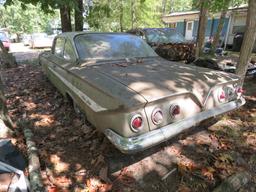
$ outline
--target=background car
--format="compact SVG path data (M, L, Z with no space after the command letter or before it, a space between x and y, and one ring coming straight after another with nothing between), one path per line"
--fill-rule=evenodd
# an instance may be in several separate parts
M241 49L244 36L244 32L238 32L240 33L236 33L234 37L233 42L232 51L240 52ZM255 41L253 48L253 52L256 53L256 43Z
M182 35L174 29L168 28L146 28L142 29L133 29L126 32L139 36L145 40L155 51L158 55L168 60L173 61L179 61L183 60L187 63L191 63L195 58L195 43L191 41L187 41L184 37L183 35Z
M10 40L5 33L6 32L1 32L0 30L0 40L2 41L4 48L8 51L9 51L10 45Z
M29 46L31 41L31 35L25 34L24 36L23 34L22 41L23 45L25 46Z
M146 44L142 39L130 34L120 33L94 33L72 32L60 34L56 37L51 51L40 54L39 61L46 75L64 96L73 104L75 111L84 113L87 120L106 136L118 149L125 153L132 153L147 149L179 134L204 120L238 108L245 103L239 77L233 74L226 73L168 61L158 56L151 47Z
M52 45L52 40L54 40L45 33L34 33L31 35L30 46L30 47L34 49L35 48L50 48Z

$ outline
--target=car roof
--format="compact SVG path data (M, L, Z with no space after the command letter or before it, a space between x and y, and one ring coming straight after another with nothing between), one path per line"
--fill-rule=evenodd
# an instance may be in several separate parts
M131 35L127 33L115 32L65 32L63 33L62 33L56 36L57 37L64 37L72 39L76 36L86 34L90 35L88 34L97 34L101 35L106 34L110 34L114 35L112 34L119 35Z
M134 28L136 29L127 30L130 31L134 31L139 30L143 31L150 30L171 30L176 31L176 29L174 28Z
M3 31L0 31L0 33L5 35L7 34Z
M155 30L153 29L162 30L176 30L173 28L143 28L143 30Z

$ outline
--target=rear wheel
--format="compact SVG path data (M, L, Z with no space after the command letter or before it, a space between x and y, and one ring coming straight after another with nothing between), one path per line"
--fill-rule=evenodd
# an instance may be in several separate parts
M81 109L76 103L72 97L68 94L67 93L67 98L68 102L72 105L75 113L77 117L81 118L83 122L87 125L91 125L89 121L87 119L86 113L81 110Z
M83 113L77 104L73 101L72 106L73 104L73 108L77 116L81 116Z

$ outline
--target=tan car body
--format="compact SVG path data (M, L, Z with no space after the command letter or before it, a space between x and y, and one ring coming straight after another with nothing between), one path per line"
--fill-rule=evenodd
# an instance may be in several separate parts
M208 118L236 108L244 104L244 100L241 95L234 94L230 96L229 101L222 103L216 98L220 89L226 88L230 90L235 90L239 85L240 81L238 77L234 75L193 66L181 65L180 63L170 62L159 57L145 58L142 60L130 59L115 61L105 61L97 62L93 60L85 62L79 62L79 59L71 62L55 56L53 51L41 54L39 60L47 76L63 95L72 99L86 115L87 119L110 139L112 143L122 151L127 153L139 151L162 142L184 130L189 128L200 121ZM187 128L177 128L177 132L167 138L158 140L144 145L138 142L145 142L144 138L156 133L163 128L171 125L183 123L183 119L191 121L192 125L182 125ZM130 127L131 118L138 113L142 118L144 123L139 132L132 131ZM163 112L164 118L163 122L156 126L151 120L151 114L156 108L160 108ZM170 105L177 104L181 107L181 112L177 117L173 118L169 115ZM62 37L72 42L75 50L74 37L81 33L65 33L57 37ZM229 104L232 100L232 107L223 111L221 107ZM208 110L213 111L209 116L203 116L200 112L204 112L208 114ZM217 109L219 113L214 114L214 109Z

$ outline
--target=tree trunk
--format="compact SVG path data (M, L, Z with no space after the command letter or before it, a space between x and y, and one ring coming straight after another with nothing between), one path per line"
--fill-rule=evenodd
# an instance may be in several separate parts
M68 32L72 31L71 21L70 8L66 5L61 5L60 9L61 23L62 28L62 32Z
M222 10L219 21L216 33L215 34L213 39L212 48L211 52L214 53L215 53L216 47L218 46L221 34L222 28L223 30L224 22L227 12L227 9L224 10Z
M8 53L9 52L5 49L3 44L1 40L0 41L0 62L1 68L5 68L16 67L17 65L17 64L14 57Z
M166 13L166 2L167 4L166 0L162 0L162 15L165 15Z
M170 13L172 13L174 12L174 0L170 0L170 11L169 9Z
M123 13L124 9L123 4L123 0L120 0L120 11L119 20L120 30L122 33L124 29L123 28Z
M207 18L208 12L208 0L201 0L200 7L199 25L198 28L197 39L196 56L197 58L201 55L204 45L205 38L206 24L208 17Z
M134 29L134 25L136 20L135 13L135 0L131 0L131 28Z
M249 0L248 10L246 24L246 30L243 41L240 54L239 61L236 70L236 74L240 76L243 80L244 79L248 67L248 63L252 52L255 41L256 35L256 1L254 0Z
M77 7L75 9L75 31L83 31L83 18L84 20L83 15L83 0L76 0L77 4Z

